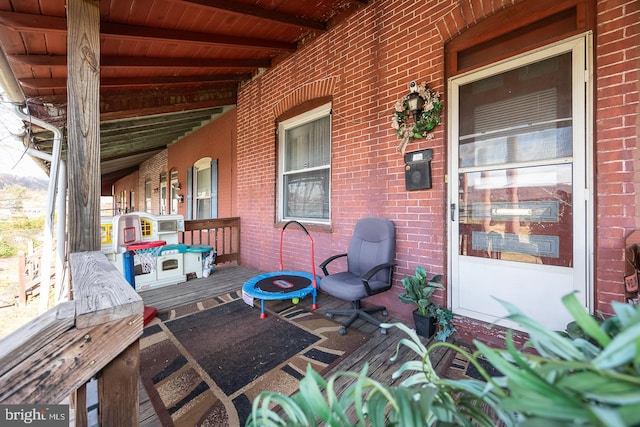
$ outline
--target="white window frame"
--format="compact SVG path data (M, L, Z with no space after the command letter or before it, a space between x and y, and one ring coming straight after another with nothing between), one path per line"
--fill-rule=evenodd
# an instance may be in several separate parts
M161 172L159 180L160 180L159 193L159 215L167 215L167 172Z
M296 220L308 223L326 224L330 224L331 220L331 153L332 149L331 132L331 122L330 120L329 163L325 165L305 169L305 171L329 170L329 193L328 197L329 209L329 214L327 219L290 217L285 215L285 205L284 187L285 175L301 172L298 170L284 172L285 166L286 134L288 129L302 125L327 116L331 116L331 103L327 103L290 119L282 121L278 125L279 150L278 173L278 200L277 217L279 221Z
M211 175L206 185L208 188L208 192L199 195L197 191L198 187L198 172L203 171L209 169L211 174L211 164L212 158L208 157L204 157L195 162L193 168L193 184L192 188L193 194L193 219L210 219L211 215L210 213L211 209L209 207L209 212L206 216L202 218L198 217L198 208L197 210L199 200L209 200L209 203L211 203Z
M152 201L152 186L150 177L145 179L144 188L144 211L148 213L152 213L152 207L151 209Z
M179 194L180 186L178 178L178 171L174 169L170 171L170 214L178 214Z

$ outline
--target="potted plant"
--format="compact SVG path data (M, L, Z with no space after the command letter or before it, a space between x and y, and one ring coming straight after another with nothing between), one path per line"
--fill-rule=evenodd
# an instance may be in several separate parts
M436 334L436 339L443 341L447 339L455 330L453 323L453 316L451 311L440 306L431 300L432 294L438 289L444 289L444 287L440 282L442 275L436 275L430 280L427 279L427 273L423 267L417 266L415 275L404 278L402 282L406 292L399 295L399 300L407 304L415 304L417 307L413 312L414 321L417 334L422 336L428 338Z

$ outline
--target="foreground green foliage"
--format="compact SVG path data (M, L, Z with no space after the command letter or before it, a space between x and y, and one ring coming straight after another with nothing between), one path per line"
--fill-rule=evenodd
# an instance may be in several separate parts
M551 332L526 316L512 305L501 302L509 311L509 317L524 327L530 335L530 343L539 354L528 354L518 351L509 336L506 350L495 350L476 342L479 352L491 362L504 376L499 383L511 393L500 403L504 408L522 416L521 425L542 426L588 425L613 427L640 425L640 307L613 302L615 316L600 323L586 312L574 295L568 295L562 299L581 332L578 337Z
M506 426L565 426L570 425L618 427L640 425L640 307L614 303L615 317L600 322L587 313L574 295L567 295L562 301L574 319L572 333L566 334L550 331L510 304L502 302L509 313L509 318L518 323L529 333L530 340L527 344L536 352L516 348L511 335L507 336L505 349L492 349L476 341L477 352L469 354L451 343L435 343L427 350L412 330L401 324L385 325L401 328L408 336L399 342L395 357L403 346L411 350L419 357L403 364L393 375L393 379L404 378L397 386L390 386L368 378L366 365L361 372L339 372L326 380L309 368L300 383L300 390L291 397L265 391L253 402L253 412L246 426L315 426L321 424L332 426L469 426L490 426L499 418ZM450 347L466 355L484 377L485 381L469 379L455 380L440 378L435 372L429 360L429 352L440 346ZM481 355L501 372L502 376L491 378L477 361ZM347 408L355 408L357 420L347 419ZM492 418L486 414L486 408L493 412Z

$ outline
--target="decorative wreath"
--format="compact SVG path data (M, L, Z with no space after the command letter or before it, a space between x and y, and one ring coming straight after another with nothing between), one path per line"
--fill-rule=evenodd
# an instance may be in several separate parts
M441 115L442 106L439 93L431 91L425 82L419 85L412 81L409 85L410 93L399 100L395 103L395 109L392 119L392 128L396 130L396 134L401 138L401 142L397 149L404 155L406 145L414 139L419 139L423 138L432 139L434 135L430 133L436 125L441 124ZM407 122L412 113L408 108L408 99L412 96L412 93L417 93L424 100L424 105L417 122L410 124Z

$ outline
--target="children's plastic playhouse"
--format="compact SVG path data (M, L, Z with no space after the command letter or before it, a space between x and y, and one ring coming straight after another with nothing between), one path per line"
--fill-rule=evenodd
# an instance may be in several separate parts
M134 213L101 218L101 244L103 252L125 276L137 291L185 282L188 276L205 277L212 273L216 252L210 245L188 245L179 243L179 232L184 232L184 219L182 215L173 215L157 216L144 212L134 212Z

